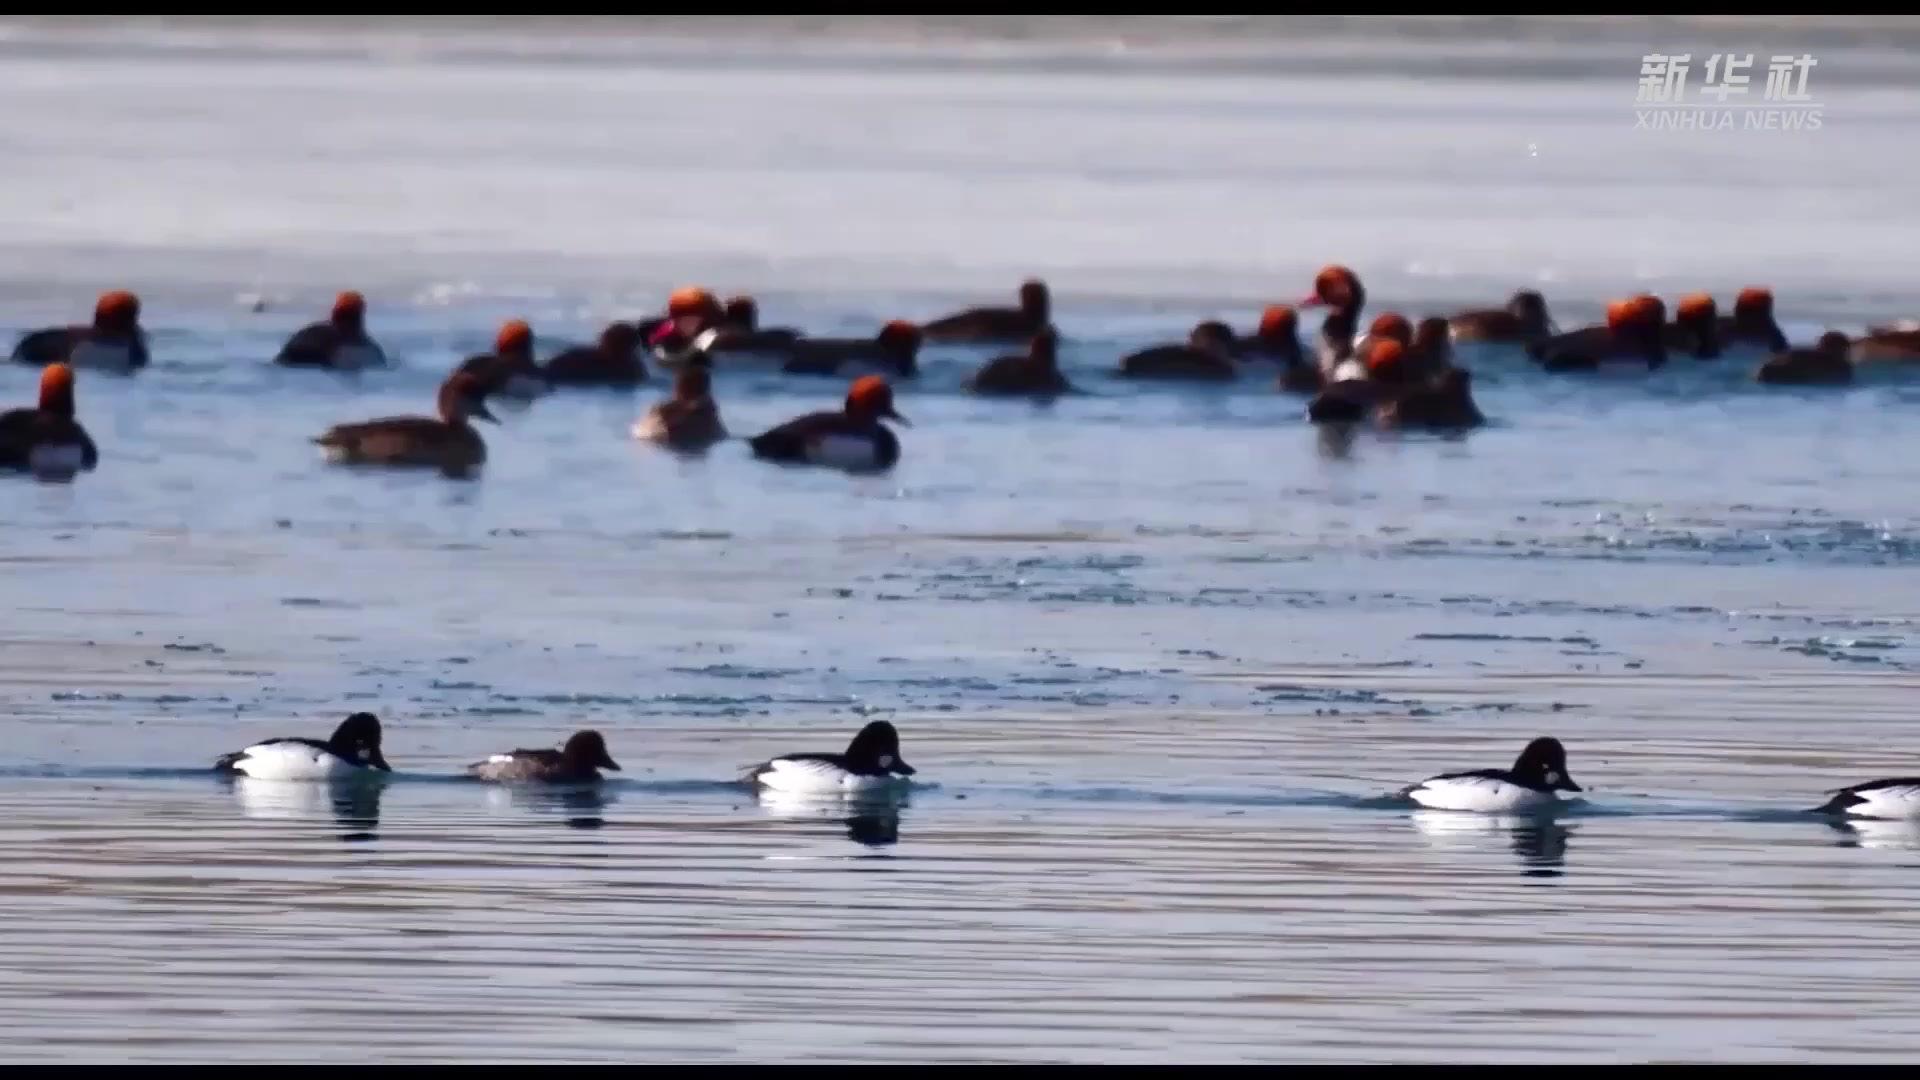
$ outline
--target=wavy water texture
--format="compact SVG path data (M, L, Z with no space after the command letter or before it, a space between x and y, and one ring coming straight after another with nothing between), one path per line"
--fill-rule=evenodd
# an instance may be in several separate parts
M1915 772L1909 735L1920 670L1920 486L1907 458L1920 382L1898 370L1818 392L1755 386L1752 352L1645 373L1547 378L1509 349L1465 350L1490 427L1464 438L1328 436L1265 379L1207 388L1124 385L1108 375L1121 352L1299 296L1325 261L1355 265L1377 311L1442 312L1538 285L1566 326L1592 319L1615 292L1774 285L1791 336L1915 315L1909 190L1920 95L1893 75L1911 17L1385 20L1332 17L726 17L543 17L524 23L13 16L0 20L0 101L0 142L15 165L0 205L0 331L78 317L103 287L141 290L157 362L134 380L81 374L77 396L103 465L74 485L5 484L0 549L0 1053L13 1062L1390 1062L1889 1061L1920 1052L1920 982L1892 958L1917 941L1911 824L1833 824L1807 811L1843 783ZM934 348L900 396L905 459L886 477L763 467L736 441L689 460L633 443L627 428L658 391L565 394L504 413L478 483L326 469L306 439L336 421L426 409L444 372L508 316L531 317L549 350L688 282L758 294L766 322L848 333L999 297L1030 273L1053 279L1076 396L1042 407L961 393L981 350ZM1685 40L1818 50L1829 123L1818 133L1635 133L1631 109L1640 53ZM922 783L899 805L761 803L733 779L774 753L838 749L871 718L893 720ZM1438 771L1504 765L1536 734L1561 737L1587 802L1551 820L1418 813L1391 793ZM211 761L264 736L320 735L360 708L384 718L390 782L328 789L218 780ZM270 367L277 344L345 287L362 288L397 370L344 377ZM508 791L462 779L467 762L598 728L625 769L600 790ZM841 382L726 370L716 380L723 416L742 435L841 398ZM36 372L7 367L0 396L30 398Z

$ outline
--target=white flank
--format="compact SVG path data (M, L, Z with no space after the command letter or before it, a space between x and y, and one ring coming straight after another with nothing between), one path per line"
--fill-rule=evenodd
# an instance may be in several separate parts
M328 780L365 773L367 769L349 762L325 750L299 743L273 743L249 747L234 768L245 776L262 780L301 781Z
M1474 777L1429 779L1408 792L1409 797L1421 805L1433 809L1497 813L1541 808L1559 801L1553 793L1538 791L1497 779Z
M1892 820L1920 818L1920 785L1905 784L1854 792L1855 796L1867 801L1846 808L1845 813L1851 816Z
M104 343L88 340L75 345L70 351L67 363L75 369L99 370L120 373L133 371L133 352L126 343Z
M769 763L769 771L759 775L758 782L768 790L796 794L841 794L851 792L878 791L895 787L903 778L892 776L871 776L852 773L830 762L811 760L776 759Z
M40 476L70 477L82 470L84 466L84 448L77 444L37 444L29 451L29 467L32 472Z
M631 427L632 435L636 440L654 442L666 442L669 436L667 428L661 417L660 406L655 405L647 413Z
M383 367L387 366L387 358L378 346L361 343L352 343L339 346L333 354L333 366L338 369L355 370Z
M840 435L826 435L812 442L807 449L808 460L814 464L845 469L870 469L877 466L877 456L875 442L868 437Z

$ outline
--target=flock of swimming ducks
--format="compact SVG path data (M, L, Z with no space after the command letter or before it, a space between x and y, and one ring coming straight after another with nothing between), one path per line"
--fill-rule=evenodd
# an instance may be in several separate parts
M895 409L892 381L916 376L918 352L926 342L1023 347L987 361L966 380L970 393L1045 399L1078 391L1059 368L1049 287L1036 279L1020 286L1017 306L972 308L923 323L889 321L869 338L819 338L788 328L762 327L752 297L721 301L705 288L680 288L657 315L611 323L592 345L570 347L538 363L533 329L521 319L503 325L492 350L459 364L438 390L437 415L387 417L337 425L313 439L330 459L344 464L470 472L485 462L486 444L471 421L499 422L486 404L494 396L529 400L562 386L637 386L651 379L650 363L675 372L671 396L649 408L634 428L635 437L693 453L729 438L713 395L711 370L752 364L796 375L855 376L841 408L803 415L747 439L753 454L769 461L883 471L898 462L901 444L887 422L911 426ZM1327 266L1298 305L1270 305L1248 335L1214 319L1196 325L1186 342L1154 346L1121 358L1113 374L1124 379L1221 382L1264 376L1282 392L1305 396L1312 422L1448 430L1484 422L1472 396L1470 371L1454 363L1452 345L1467 341L1518 346L1545 372L1590 371L1614 366L1664 367L1674 356L1709 362L1745 346L1761 350L1754 378L1773 384L1845 385L1861 364L1920 362L1920 329L1910 324L1874 327L1858 339L1830 330L1811 348L1792 348L1775 319L1770 290L1744 288L1725 317L1710 294L1682 296L1671 311L1659 296L1639 295L1611 302L1604 324L1561 332L1538 291L1517 291L1506 306L1412 320L1398 312L1381 313L1360 330L1367 294L1358 274L1345 266ZM66 477L96 467L98 450L75 415L74 370L132 374L151 362L136 295L115 290L99 297L91 324L43 328L22 336L11 359L43 369L38 405L0 413L0 467ZM388 357L367 331L365 297L342 292L328 317L294 332L274 360L284 366L346 370L388 366ZM1300 337L1300 310L1325 307L1326 318L1308 343Z
M805 752L776 756L745 771L737 780L762 792L815 797L887 798L907 790L917 772L901 755L899 733L891 722L880 720L866 724L841 753ZM1568 771L1566 749L1556 737L1542 736L1529 741L1511 767L1442 773L1401 789L1393 795L1427 809L1501 814L1534 813L1562 806L1561 793L1584 792ZM215 772L265 781L338 781L392 772L381 750L382 728L374 713L358 712L346 718L326 741L294 737L272 738L218 758ZM572 735L561 748L515 749L466 766L465 776L493 783L587 785L602 782L601 769L619 771L600 732L585 729ZM1810 812L1874 819L1920 819L1920 778L1878 779L1827 793L1833 797Z

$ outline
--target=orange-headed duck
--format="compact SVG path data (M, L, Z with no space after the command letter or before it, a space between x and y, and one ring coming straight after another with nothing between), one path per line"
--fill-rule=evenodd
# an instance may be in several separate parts
M641 354L644 348L639 329L634 323L616 321L604 328L595 345L575 346L564 350L547 360L542 369L546 380L550 385L632 387L648 380L649 373Z
M1359 328L1358 321L1365 304L1366 294L1358 276L1349 267L1330 265L1321 269L1314 279L1313 292L1299 303L1303 307L1327 306L1330 310L1321 327L1316 352L1318 363L1323 372L1330 372L1352 356L1355 338Z
M1221 382L1238 379L1237 344L1233 330L1223 322L1211 320L1200 323L1192 330L1186 343L1155 346L1126 356L1120 362L1117 374L1130 378Z
M1398 343L1404 349L1411 349L1413 342L1413 323L1399 312L1385 312L1375 318L1364 335L1354 341L1352 353L1348 360L1334 368L1333 379L1365 377L1372 367L1369 354L1376 344L1390 340Z
M1716 303L1710 294L1701 292L1686 295L1676 302L1674 320L1664 328L1665 341L1668 348L1689 354L1695 358L1705 360L1718 358L1722 352Z
M480 376L464 371L453 373L438 391L438 418L401 416L337 425L314 439L332 462L353 465L437 468L451 476L463 475L485 463L487 452L483 438L470 424L471 417L498 423L484 404L490 387Z
M307 325L292 335L275 358L275 363L286 366L315 367L349 370L388 366L388 358L379 345L368 335L365 325L366 301L361 292L347 291L337 295L328 320Z
M1471 373L1464 368L1448 367L1429 380L1405 390L1380 404L1376 417L1381 426L1393 429L1455 430L1476 427L1484 423L1484 418L1471 394Z
M672 395L668 399L655 403L632 428L635 439L652 442L677 450L695 452L704 450L729 437L712 394L710 369L702 365L691 365L676 372Z
M883 377L870 375L854 380L841 411L821 411L795 418L750 439L750 446L755 457L780 463L818 465L857 471L876 471L890 469L900 458L900 444L894 433L881 421L886 418L910 427L910 422L895 410L892 388Z
M44 367L53 363L65 363L74 368L128 374L147 366L150 358L144 331L140 325L141 303L134 293L122 290L105 292L98 298L91 325L52 327L30 332L20 339L11 356L12 362Z
M80 471L91 471L97 467L98 456L96 446L76 417L73 368L63 362L55 362L42 369L37 407L12 409L0 414L0 468L31 473L43 479L70 479Z
M1282 391L1298 393L1315 393L1323 383L1323 375L1317 365L1308 363L1300 342L1297 310L1290 305L1277 304L1266 307L1253 335L1241 340L1239 353L1244 362L1266 361L1281 365L1277 384Z
M1543 295L1535 290L1525 289L1515 292L1504 309L1482 309L1463 311L1447 320L1452 340L1459 342L1503 343L1524 345L1543 340L1559 332L1551 318Z
M1308 418L1315 423L1352 423L1365 419L1376 406L1396 395L1400 387L1408 382L1407 372L1411 365L1408 347L1394 337L1384 337L1371 344L1367 351L1367 365L1363 372L1328 382L1308 405Z
M1015 308L999 307L973 308L922 324L922 331L927 341L962 343L1009 343L1030 339L1049 326L1051 321L1050 289L1044 281L1031 279L1022 284L1019 290L1019 306Z
M1034 396L1049 397L1071 392L1072 388L1059 369L1057 332L1049 325L1034 335L1025 353L999 356L989 361L967 378L965 386L972 393L995 396Z
M782 368L788 374L829 375L846 374L849 368L865 369L865 373L883 373L898 377L912 377L918 374L917 357L923 341L922 330L910 321L895 320L887 322L873 338L799 338L778 350L787 356Z
M1752 343L1777 353L1788 349L1789 343L1775 319L1773 294L1770 289L1762 287L1749 287L1741 290L1736 298L1733 315L1720 321L1719 338L1729 344Z
M1594 371L1605 365L1617 363L1641 363L1651 370L1663 366L1667 361L1665 304L1656 297L1642 294L1631 298L1612 302L1608 305L1606 325L1580 328L1528 346L1528 353L1548 371Z
M710 290L696 286L687 286L675 290L669 297L665 318L641 322L643 336L655 359L666 366L674 366L704 354L707 347L716 342L727 328L726 309Z
M534 334L528 322L516 319L505 323L497 334L493 352L470 356L455 370L474 375L480 379L489 395L526 400L541 396L550 390L546 376L534 359Z
M1757 382L1775 385L1848 385L1854 380L1855 367L1850 357L1852 345L1846 334L1836 331L1824 333L1814 348L1795 348L1776 353L1761 364L1754 374Z

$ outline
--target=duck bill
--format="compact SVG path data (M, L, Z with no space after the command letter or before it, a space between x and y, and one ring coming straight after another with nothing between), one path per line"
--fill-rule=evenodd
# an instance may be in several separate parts
M1296 306L1302 308L1312 308L1326 305L1326 301L1317 294L1312 294L1301 299Z
M908 428L913 426L912 422L907 418L894 410L890 409L882 415Z
M599 768L615 771L622 771L621 766L612 759L610 755L603 754L597 763Z
M895 758L891 771L897 775L904 776L912 776L916 774L917 770L903 760Z
M1556 785L1559 790L1576 793L1580 793L1585 790L1569 776L1563 774L1560 783Z
M473 418L496 424L500 423L499 419L489 411L484 402L475 402L470 406L469 415Z
M373 748L367 752L365 759L367 764L371 767L386 772L392 772L391 767L378 748Z

